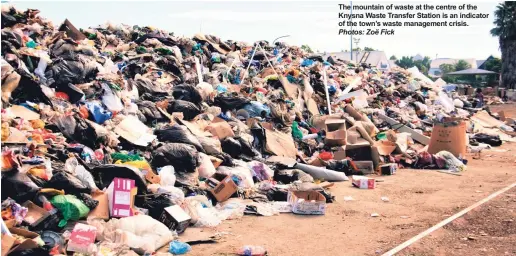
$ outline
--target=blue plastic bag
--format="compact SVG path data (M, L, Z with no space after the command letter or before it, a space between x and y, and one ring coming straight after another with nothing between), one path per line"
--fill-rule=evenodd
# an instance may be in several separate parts
M169 253L171 253L175 255L180 255L188 253L191 249L191 247L189 244L181 242L177 240L173 240L169 245Z
M270 116L270 112L271 112L270 108L268 106L261 103L257 101L251 101L250 103L245 105L243 108L245 110L249 113L250 117L256 117L261 116L261 113L265 111L266 116Z
M312 66L314 63L314 61L310 59L304 59L302 63L301 64L302 67Z
M108 120L112 117L112 113L105 109L97 102L88 102L87 101L86 106L90 113L94 121L99 124L103 124L104 122Z

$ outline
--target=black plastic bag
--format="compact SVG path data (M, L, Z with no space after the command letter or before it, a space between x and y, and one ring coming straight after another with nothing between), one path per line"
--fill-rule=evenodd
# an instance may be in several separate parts
M151 162L152 166L156 169L163 166L172 165L176 172L195 172L196 168L200 165L198 157L198 152L194 146L182 143L165 143L153 151L153 158Z
M89 82L95 79L96 75L98 71L93 61L88 60L81 58L78 60L70 60L58 59L49 67L45 73L46 78L53 78L56 84L66 85L70 83L73 84L80 84Z
M87 146L91 148L98 148L99 144L97 140L97 135L95 129L83 119L77 116L61 116L56 119L55 123L64 136L70 140L78 142Z
M1 197L3 201L9 197L13 199L18 202L24 202L28 200L33 201L40 189L27 175L16 171L11 171L13 172L2 173L1 184L2 190Z
M155 84L149 79L139 76L141 77L138 77L134 80L133 85L135 85L138 91L139 95L143 95L145 93L150 93L151 95L158 96L168 96L167 92L161 90L160 87Z
M238 158L241 155L242 151L242 146L240 142L240 141L235 138L231 137L225 137L221 142L222 150L229 155L234 158Z
M167 108L167 112L170 113L178 112L182 112L184 116L184 119L188 121L191 120L201 113L201 110L193 103L188 101L180 100L170 100Z
M93 168L91 171L92 176L94 177L95 183L99 189L103 190L103 189L108 187L115 178L123 178L135 180L135 184L138 189L138 194L146 194L147 189L146 184L145 178L143 174L140 170L135 167L127 165L109 164L111 165L104 165Z
M220 95L214 98L214 105L219 107L224 111L236 109L240 109L244 107L244 105L248 104L250 101L249 99L241 96L230 96Z
M145 121L144 121L139 117L140 121L144 122L145 123L150 123L156 121L160 121L164 119L163 115L162 114L157 108L154 102L145 100L143 101L137 101L136 104L138 106L138 110L140 111L143 116Z
M74 176L66 172L62 171L57 171L52 177L45 185L46 188L53 188L59 190L64 190L66 194L78 195L82 193L92 193L91 189L83 185L81 181Z
M93 199L91 195L90 194L82 193L75 196L79 199L91 210L92 210L98 206L99 202L98 200Z
M174 204L170 198L165 194L151 194L153 195L149 195L142 197L137 197L135 201L135 205L138 207L144 208L149 210L149 216L155 219L159 219L160 216L163 212L165 207L173 206Z
M237 137L237 139L240 143L241 144L242 154L246 155L250 157L261 157L261 153L256 150L248 141L241 137Z
M490 135L481 133L477 133L472 136L472 139L474 139L478 142L488 144L491 146L499 146L503 143L498 135Z
M154 133L157 137L160 142L164 142L183 143L195 146L197 151L205 153L204 149L199 141L186 127L178 125L173 125L175 126L165 128L160 130L155 130Z
M182 85L177 85L173 87L173 91L172 93L173 97L177 100L183 100L191 102L197 105L198 105L202 102L202 98L198 90L193 86L185 84L180 84Z

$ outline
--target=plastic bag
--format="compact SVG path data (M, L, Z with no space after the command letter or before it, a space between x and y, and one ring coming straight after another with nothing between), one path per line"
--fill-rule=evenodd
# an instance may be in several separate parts
M239 219L243 217L245 209L246 209L246 204L239 198L229 198L229 199L221 203L217 204L215 208L219 211L219 215L218 213L219 218L223 219L224 220Z
M92 192L99 190L94 181L93 177L90 172L87 171L83 166L79 164L76 158L73 157L66 160L65 165L66 170L74 175L80 180L82 184L92 190Z
M200 93L199 92L196 88L190 85L185 84L181 84L173 87L172 96L173 94L174 99L188 101L197 105L200 104L203 100Z
M155 251L172 240L174 239L174 233L167 228L164 224L149 216L145 215L137 215L118 219L112 219L107 223L98 219L93 219L87 223L96 227L98 240L103 241L105 240L127 245L143 254L144 252L151 253Z
M173 240L169 245L169 253L171 253L175 255L180 255L188 253L191 249L191 247L189 244L181 242L177 240Z
M145 118L146 119L141 122L147 123L151 123L151 122L163 120L164 118L161 112L159 111L154 103L150 101L139 101L135 104L138 106L138 110L142 113Z
M251 101L250 103L245 105L243 108L244 109L248 112L251 117L263 117L270 116L270 112L271 112L270 108L268 106L261 103L257 101Z
M102 97L102 103L106 106L109 111L114 112L119 112L123 110L124 106L121 101L119 97L113 93L112 89L107 85L102 83L102 87L104 91L104 95Z
M83 182L74 176L66 172L61 171L54 174L53 176L45 185L46 188L53 188L59 190L64 190L68 194L72 194L89 193L93 192L91 188L83 184Z
M268 180L272 179L274 175L274 171L265 164L261 162L256 161L252 161L247 163L247 165L251 170L253 174L253 176L257 178L260 181Z
M155 168L164 167L162 166L172 165L176 172L194 172L199 165L198 157L198 153L194 146L186 144L180 143L166 143L153 151L151 164Z
M138 207L144 208L149 210L149 214L148 215L155 219L159 219L162 213L164 208L175 205L175 204L171 198L166 196L165 194L153 194L147 196L143 199L143 203L139 204L138 203Z
M78 220L87 216L90 210L83 202L72 195L58 195L50 199L51 204L61 211L64 219L59 222L58 227L62 227L66 226L68 220Z
M236 165L235 167L221 166L220 165L217 169L217 173L228 175L233 177L233 180L237 179L237 185L242 188L250 188L254 186L254 182L252 176L251 171L247 166L245 162L238 160L233 160Z
M109 164L95 167L91 171L92 176L94 177L95 183L99 189L103 190L103 189L108 187L115 178L123 178L135 180L135 184L138 189L138 194L143 193L147 190L146 181L143 173L138 169L132 166L126 165Z
M199 136L197 138L202 146L205 152L210 155L216 155L221 153L222 151L221 144L220 140L211 137Z
M464 171L466 170L466 166L462 161L458 159L451 153L447 151L441 151L437 153L436 152L435 156L444 158L446 162L446 167L450 170L458 172Z
M197 217L197 222L193 225L196 227L214 227L218 226L221 222L221 220L218 216L217 210L216 209L212 207L204 208L201 204L197 204L195 209Z
M208 83L204 82L197 84L197 88L203 100L206 101L210 99L211 99L211 95L213 95L214 90L212 85Z
M232 96L218 95L214 100L214 104L215 106L219 106L224 112L230 110L243 108L246 104L250 103L250 101L248 98L241 96Z
M167 110L168 113L181 112L183 113L184 117L184 119L188 121L191 120L201 113L201 111L194 103L182 100L171 100L168 105Z
M162 167L158 171L158 173L160 177L160 184L163 186L174 186L176 179L174 172L174 167L170 165Z
M112 113L103 108L100 104L100 103L92 101L93 102L87 102L86 105L89 112L94 121L99 124L103 124L104 122L112 118Z
M163 142L167 142L182 143L193 145L199 152L205 152L204 149L199 141L186 127L178 125L173 125L175 126L153 131L159 141Z
M216 170L209 156L205 154L201 153L199 153L200 163L199 172L199 176L205 178L209 178L213 176L215 174Z

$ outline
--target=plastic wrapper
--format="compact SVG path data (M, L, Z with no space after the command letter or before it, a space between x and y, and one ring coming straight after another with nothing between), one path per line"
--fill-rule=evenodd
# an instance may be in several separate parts
M70 173L74 175L80 180L82 184L92 190L93 192L99 190L94 181L93 177L90 172L87 171L83 166L79 164L76 158L70 158L66 160L65 165L66 170Z
M252 161L247 163L247 165L250 169L252 171L253 177L255 177L260 181L268 180L272 179L274 175L274 171L265 164L261 162L256 161Z
M232 96L218 95L214 100L214 104L215 106L219 106L224 112L230 110L236 109L240 109L250 102L250 100L244 97L240 96Z
M188 253L191 249L191 246L188 244L183 242L177 241L179 240L175 240L169 243L169 253L173 254L174 255L180 255Z
M217 173L219 173L231 176L236 178L238 181L236 182L239 187L244 188L250 188L254 186L254 182L252 176L251 171L247 166L245 162L238 160L234 160L234 161L237 165L234 167L223 166L219 166L217 169Z
M160 168L158 171L160 178L160 184L163 186L174 186L176 179L174 167L170 165Z

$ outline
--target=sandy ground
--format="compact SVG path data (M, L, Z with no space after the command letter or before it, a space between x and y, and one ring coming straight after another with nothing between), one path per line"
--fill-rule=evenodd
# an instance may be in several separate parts
M228 232L219 243L194 245L189 255L230 255L243 245L257 245L265 247L270 255L379 255L494 192L516 181L516 144L505 143L501 146L484 152L478 161L469 157L468 169L460 177L429 170L419 170L401 169L396 175L377 177L385 181L377 183L377 188L373 190L363 190L352 187L349 181L337 183L330 190L337 202L328 205L326 216L303 216L290 214L268 217L244 216L241 220L227 220L214 229L204 229L203 232ZM462 222L480 225L477 229L458 224L442 229L400 253L402 255L515 255L516 240L514 222L508 222L512 228L502 229L509 225L500 223L506 220L514 220L515 198L513 189L495 200L489 206L485 206L461 219L467 219ZM516 104L492 107L492 110L504 109L507 116L516 116ZM496 249L502 238L506 248ZM469 235L478 240L459 240ZM345 196L352 196L354 201L344 201ZM384 202L380 199L385 196L389 198L390 202ZM380 217L371 217L371 213L379 213ZM470 232L486 232L485 238L479 233ZM491 226L498 232L490 233Z

